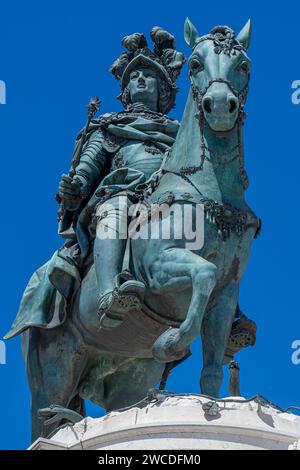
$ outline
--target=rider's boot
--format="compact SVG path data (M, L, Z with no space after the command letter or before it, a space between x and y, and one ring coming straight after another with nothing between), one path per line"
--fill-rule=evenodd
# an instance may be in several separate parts
M121 273L122 269L123 261L127 240L119 237L113 229L110 237L103 239L96 235L94 243L94 257L96 274L100 293L98 304L98 314L100 318L100 326L105 329L109 329L119 326L123 321L126 313L140 308L143 301L145 286L142 282L136 281L128 271ZM116 210L114 215L110 214L104 218L100 218L100 224L108 223L105 227L112 226L112 217L116 217L120 220L120 215Z

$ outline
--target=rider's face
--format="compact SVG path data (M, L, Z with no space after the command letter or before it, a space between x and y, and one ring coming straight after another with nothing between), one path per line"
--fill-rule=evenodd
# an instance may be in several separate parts
M140 102L146 105L153 103L157 104L158 100L158 81L155 74L151 69L146 68L142 68L134 71L130 74L129 88L131 100L132 103Z

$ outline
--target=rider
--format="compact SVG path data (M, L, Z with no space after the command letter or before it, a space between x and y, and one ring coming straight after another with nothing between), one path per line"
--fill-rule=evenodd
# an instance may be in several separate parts
M72 177L63 175L59 187L58 194L62 202L63 216L60 221L60 234L70 238L70 227L74 229L74 235L80 247L80 260L84 259L93 247L94 260L99 292L98 310L102 327L109 328L117 326L122 320L124 313L139 306L143 300L144 284L134 279L127 269L122 271L127 240L119 234L123 226L127 226L128 195L160 168L163 157L175 140L179 125L177 121L169 119L166 115L174 106L177 89L175 82L185 61L184 55L175 50L175 39L170 33L158 27L154 27L151 32L151 38L154 43L154 51L149 50L144 34L136 33L125 37L122 42L127 50L115 61L110 70L121 83L121 93L120 98L125 108L123 112L106 114L93 121L88 131L79 162ZM105 239L102 235L104 226L106 231Z

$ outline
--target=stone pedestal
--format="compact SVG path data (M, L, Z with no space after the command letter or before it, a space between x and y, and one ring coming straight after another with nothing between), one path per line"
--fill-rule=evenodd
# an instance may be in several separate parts
M285 413L263 399L259 396L249 400L239 397L233 397L217 400L210 399L200 395L173 395L160 397L128 409L110 413L98 419L88 417L74 425L67 425L59 430L49 439L40 438L29 448L33 450L52 449L57 450L61 449L76 450L84 449L91 450L165 450L244 449L272 449L276 450L285 449L297 449L297 442L300 437L300 417L290 413Z

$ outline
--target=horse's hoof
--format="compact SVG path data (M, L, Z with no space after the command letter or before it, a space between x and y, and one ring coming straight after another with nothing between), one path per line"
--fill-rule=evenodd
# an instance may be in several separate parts
M159 362L164 363L176 361L181 359L186 356L186 348L182 349L178 349L178 345L180 338L179 328L170 328L162 334L155 342L152 347L152 351L154 359Z

